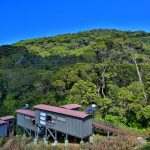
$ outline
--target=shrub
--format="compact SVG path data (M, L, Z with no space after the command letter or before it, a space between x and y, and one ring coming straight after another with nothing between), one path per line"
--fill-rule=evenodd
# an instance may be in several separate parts
M64 146L64 144L59 143L57 146L45 145L43 141L40 141L39 144L35 145L34 146L33 139L31 138L26 138L24 139L20 137L16 137L8 141L1 150L65 150L102 150L129 150L133 149L138 146L138 142L136 139L127 137L120 136L116 137L102 137L97 135L95 136L96 142L93 144L85 143L80 146L79 144L73 144L69 143L67 147Z
M2 137L0 137L0 147L5 143L5 139Z
M121 137L112 137L106 138L93 144L89 144L81 148L84 150L129 150L134 149L134 146L135 148L138 144L138 141L135 139L127 137L119 136Z

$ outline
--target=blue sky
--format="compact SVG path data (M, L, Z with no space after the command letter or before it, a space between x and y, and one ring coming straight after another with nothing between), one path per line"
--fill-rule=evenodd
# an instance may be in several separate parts
M51 36L64 33L70 33L92 29L101 28L110 28L124 30L141 30L150 31L150 0L0 0L0 45L13 43L17 41L25 39L29 39L38 37Z

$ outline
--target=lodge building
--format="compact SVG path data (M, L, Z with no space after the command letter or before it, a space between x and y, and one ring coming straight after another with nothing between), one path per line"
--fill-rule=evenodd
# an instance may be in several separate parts
M47 142L50 137L52 137L55 143L56 141L57 143L57 133L60 132L64 134L66 142L68 139L68 135L82 139L80 140L82 141L85 137L89 137L93 133L92 126L92 116L82 111L79 111L80 105L74 104L65 105L60 107L53 106L41 104L38 105L34 106L34 111L28 110L23 110L21 109L16 111L17 113L17 125L22 127L30 136L33 131L35 133L35 137L38 138L39 134L43 134L44 137Z

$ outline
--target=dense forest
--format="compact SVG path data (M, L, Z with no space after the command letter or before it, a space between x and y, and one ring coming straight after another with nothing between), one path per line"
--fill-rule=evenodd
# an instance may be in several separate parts
M52 105L60 105L68 103L77 103L82 105L82 109L85 110L93 103L98 104L97 112L99 119L115 123L122 123L132 127L148 127L150 124L150 34L143 31L131 32L132 31L103 30L99 30L94 30L72 34L65 34L52 37L46 37L28 40L24 40L11 45L0 46L0 116L11 114L15 114L15 110L20 108L27 104L32 108L33 105L41 103Z

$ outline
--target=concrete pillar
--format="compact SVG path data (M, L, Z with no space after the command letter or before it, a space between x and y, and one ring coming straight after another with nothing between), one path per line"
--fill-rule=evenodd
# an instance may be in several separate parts
M26 134L24 132L23 136L24 140L26 138Z
M32 135L32 131L30 129L30 138Z
M109 131L107 131L107 135L109 138Z
M52 146L56 146L58 144L57 137L57 131L55 129L55 137L54 135L55 140L54 138L54 144L53 142Z
M48 145L48 141L46 137L44 137L44 142L47 146Z
M44 142L47 146L48 145L47 132L47 127L46 125L45 132Z
M38 143L38 138L34 138L34 145L37 145Z
M84 142L82 137L80 143L81 144L85 143Z
M69 142L68 139L68 135L66 133L65 142L65 146L67 146Z
M35 145L38 144L38 134L35 130L35 134L34 143Z
M19 136L17 133L16 137L18 138Z
M94 138L95 137L91 136L89 138L89 143L93 143L92 144L94 143Z
M54 146L55 146L59 143L55 140L53 144L51 145Z
M57 131L55 129L55 139L54 143L57 144L58 143L57 138Z
M24 128L24 130L23 139L27 138L26 137L26 132Z

